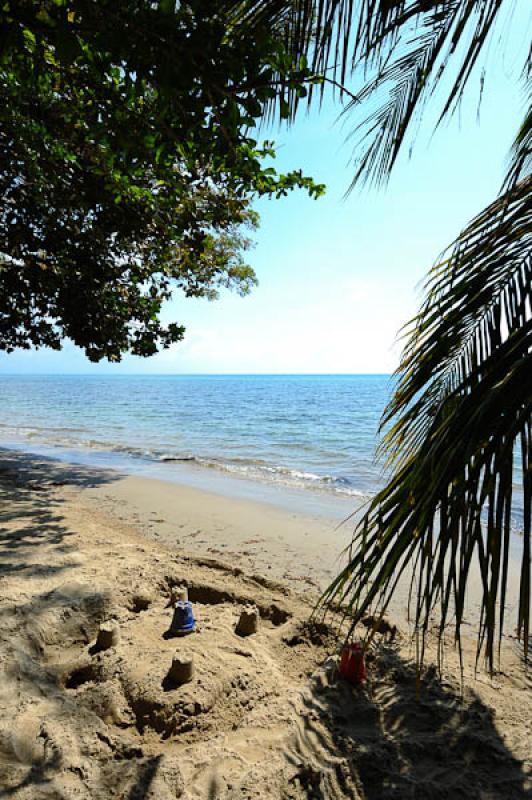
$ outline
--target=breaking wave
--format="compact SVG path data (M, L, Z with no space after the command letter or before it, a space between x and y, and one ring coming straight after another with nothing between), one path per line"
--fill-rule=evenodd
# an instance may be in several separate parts
M12 435L20 439L59 449L89 450L104 453L114 453L137 460L140 459L161 464L186 464L227 473L233 476L266 482L294 488L320 490L353 497L364 498L369 496L354 487L348 477L329 473L321 474L307 470L295 469L285 465L271 464L262 459L255 459L244 457L221 458L215 456L173 452L168 450L131 445L75 435L84 432L79 428L62 428L12 427L0 423L4 435Z

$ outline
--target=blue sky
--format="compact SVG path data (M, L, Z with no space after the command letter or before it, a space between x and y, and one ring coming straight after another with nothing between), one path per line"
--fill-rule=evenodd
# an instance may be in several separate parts
M478 81L471 88L459 113L432 136L428 126L421 130L411 159L404 154L386 189L358 189L343 198L352 176L351 145L345 142L350 123L334 124L338 109L329 101L319 114L302 115L293 129L272 132L278 146L278 169L300 168L327 186L327 196L314 202L299 191L282 200L263 200L255 204L262 217L255 248L248 256L261 282L250 297L242 298L225 292L216 303L176 296L163 315L187 326L186 340L148 360L126 356L120 365L92 365L70 342L60 351L19 352L0 356L2 371L24 373L386 373L396 368L400 349L397 343L398 330L415 312L421 296L420 284L434 260L466 222L494 198L501 185L507 154L526 105L519 74L530 33L528 3L522 2L502 58L490 52L485 93L477 120Z

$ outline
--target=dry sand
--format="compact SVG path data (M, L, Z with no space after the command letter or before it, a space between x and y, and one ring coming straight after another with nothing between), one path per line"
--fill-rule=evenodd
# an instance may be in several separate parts
M469 670L461 692L455 656L450 652L443 681L429 667L418 684L400 604L394 611L401 633L394 642L376 642L370 655L368 687L357 691L335 676L336 641L327 627L308 625L314 593L337 567L334 560L349 537L348 529L335 532L330 520L293 515L266 505L222 498L195 490L3 452L0 467L1 509L0 562L0 798L39 800L46 798L122 798L128 800L283 798L421 798L522 798L530 794L530 682L513 639L507 641L503 674L472 680ZM187 585L197 618L199 631L183 639L165 638L172 617L168 599L173 587ZM175 653L194 657L195 671L192 681L177 688L166 676ZM250 602L257 606L260 616L259 632L243 639L234 632L241 610ZM115 647L97 653L94 646L99 624L116 619L121 637Z
M341 503L336 519L286 510L267 503L229 497L165 481L128 476L87 490L84 495L119 521L132 524L145 535L182 552L222 559L237 564L248 573L258 573L283 582L293 588L318 592L330 582L343 562L343 553L351 538L351 525L341 523L349 511L348 503Z

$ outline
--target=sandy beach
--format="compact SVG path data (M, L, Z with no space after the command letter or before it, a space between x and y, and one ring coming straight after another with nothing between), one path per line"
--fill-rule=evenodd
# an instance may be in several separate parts
M0 800L532 800L532 97L531 0L468 2L290 2L7 0L0 13Z
M219 558L237 565L249 574L259 574L285 582L293 588L318 592L328 584L344 561L343 552L351 539L351 523L343 521L350 507L345 502L339 505L337 517L286 510L270 503L227 496L165 481L125 476L118 480L89 489L84 494L85 500L92 502L118 520L133 524L145 535L172 548L189 554Z
M221 496L198 489L2 451L0 462L2 528L0 542L0 797L28 800L75 798L171 799L316 798L522 798L530 792L530 681L515 640L509 635L504 643L502 671L493 677L473 672L474 640L466 641L467 671L461 688L456 656L449 646L443 678L439 678L429 660L419 683L401 594L389 615L400 631L393 643L378 635L368 656L369 685L357 690L336 676L338 642L330 625L308 623L314 600L341 563L341 552L350 539L350 527L316 514L296 514L269 504ZM197 616L197 632L183 639L165 638L171 619L171 589L186 585ZM168 671L175 651L194 659L194 679L178 688L167 682ZM260 618L258 633L243 638L234 632L241 612L248 603L256 605ZM95 643L100 623L112 620L118 625L120 640L99 653Z

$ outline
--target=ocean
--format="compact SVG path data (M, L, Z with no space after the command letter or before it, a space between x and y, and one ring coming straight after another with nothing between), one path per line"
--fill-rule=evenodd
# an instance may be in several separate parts
M7 376L0 377L0 445L66 461L191 485L218 493L263 500L299 511L310 511L341 519L360 508L385 482L384 466L376 457L379 421L394 386L390 375L167 375L163 376ZM516 452L512 527L522 532L523 517L520 463Z
M383 484L383 469L375 457L379 419L392 390L390 375L311 376L249 375L181 376L4 376L0 381L0 444L76 462L114 467L126 472L150 474L173 480L193 475L225 475L241 482L253 482L292 490L346 498L368 498Z

